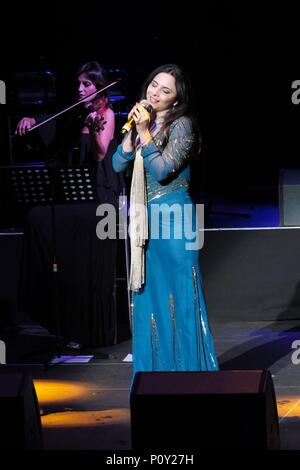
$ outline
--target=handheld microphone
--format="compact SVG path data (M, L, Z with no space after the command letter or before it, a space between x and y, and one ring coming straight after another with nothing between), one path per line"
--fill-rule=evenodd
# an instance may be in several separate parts
M121 130L121 134L124 135L131 130L134 120L133 118L130 118L122 128ZM150 113L152 112L153 108L150 103L149 104L146 100L142 100L139 104L140 104Z

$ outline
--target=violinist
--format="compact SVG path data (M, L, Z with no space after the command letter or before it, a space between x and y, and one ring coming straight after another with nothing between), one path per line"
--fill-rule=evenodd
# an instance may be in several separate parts
M105 77L104 69L96 62L90 62L81 66L77 73L77 98L82 101L82 105L67 117L68 120L67 129L64 129L64 138L60 140L68 143L68 149L65 144L64 150L69 154L80 146L85 147L85 150L81 149L79 161L75 158L69 155L68 164L77 163L82 164L87 159L86 150L87 145L92 154L92 160L97 161L103 160L110 144L114 137L115 121L115 117L110 105L106 90L94 98L93 93L105 87L107 83ZM21 136L25 135L27 132L41 120L37 117L23 117L17 125L15 133ZM61 153L61 149L55 153ZM65 160L62 154L62 162ZM90 136L88 138L83 136Z
M116 240L111 239L99 240L96 234L96 226L100 219L96 215L96 207L102 203L108 203L117 208L120 189L120 180L112 168L112 157L117 145L114 135L115 125L115 118L106 90L95 98L88 96L107 85L104 68L94 61L81 65L76 75L78 99L84 101L68 119L68 123L60 134L59 142L51 156L56 163L76 165L90 164L94 170L98 203L57 205L55 211L55 226L57 242L57 254L59 261L59 282L58 303L60 328L68 346L73 349L85 347L93 348L111 345L115 340L116 315L115 292ZM25 230L20 306L25 313L52 332L56 333L56 326L51 307L51 274L50 270L53 239L51 233L51 212L49 206L36 207L30 212ZM16 134L23 135L38 121L35 117L24 117L17 125Z

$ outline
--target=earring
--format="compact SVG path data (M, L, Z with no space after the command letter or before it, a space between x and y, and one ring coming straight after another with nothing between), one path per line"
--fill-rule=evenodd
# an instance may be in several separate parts
M178 103L179 102L175 102L173 105L173 107L176 107Z

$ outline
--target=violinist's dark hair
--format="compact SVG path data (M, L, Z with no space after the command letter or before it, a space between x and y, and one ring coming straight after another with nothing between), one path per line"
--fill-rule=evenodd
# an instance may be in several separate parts
M106 75L106 73L103 67L96 61L90 61L80 66L78 70L77 71L77 76L78 78L81 74L85 74L88 78L88 79L92 81L98 90L108 85ZM105 91L104 91L102 96L107 96L107 92Z

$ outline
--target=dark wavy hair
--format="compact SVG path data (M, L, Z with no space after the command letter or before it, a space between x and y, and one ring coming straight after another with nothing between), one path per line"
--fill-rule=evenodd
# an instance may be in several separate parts
M141 94L141 100L146 98L147 88L158 73L167 73L173 76L175 80L176 92L176 106L172 107L167 114L164 123L163 130L166 140L168 139L169 129L172 122L182 116L189 116L194 124L194 118L191 107L191 84L189 78L179 66L175 64L166 64L158 67L149 74L142 87Z
M88 79L92 81L98 90L107 86L108 82L107 83L106 73L103 67L96 61L90 61L80 66L78 70L77 71L77 76L78 78L81 74L85 74L88 78ZM106 97L107 96L107 92L105 91L101 95Z

